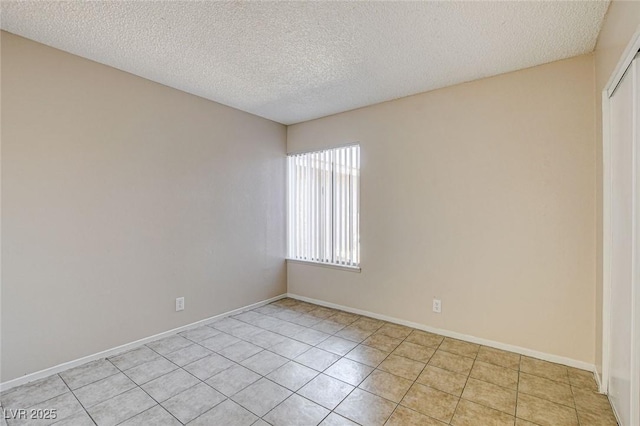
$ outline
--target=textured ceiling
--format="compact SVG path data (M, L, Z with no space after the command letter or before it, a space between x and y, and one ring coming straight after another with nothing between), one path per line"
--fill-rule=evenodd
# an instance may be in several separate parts
M291 124L421 92L587 53L592 51L609 1L426 2L279 2L109 1L87 2L2 1L0 23L2 29L190 93L286 124Z

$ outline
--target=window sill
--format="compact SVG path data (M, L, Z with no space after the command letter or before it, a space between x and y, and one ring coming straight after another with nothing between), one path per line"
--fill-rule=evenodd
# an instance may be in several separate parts
M334 264L330 264L326 263L311 261L292 259L286 258L287 263L291 263L302 264L306 265L323 267L325 268L341 270L350 272L361 273L361 267Z

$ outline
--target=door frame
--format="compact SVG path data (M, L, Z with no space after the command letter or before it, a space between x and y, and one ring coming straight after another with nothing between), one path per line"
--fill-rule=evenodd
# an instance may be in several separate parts
M603 327L602 346L602 379L600 383L600 391L607 394L610 376L611 314L612 232L611 212L612 208L612 189L611 150L612 146L610 120L610 97L615 90L640 49L640 25L624 52L602 93L603 169L603 230L602 239L603 243L602 262L603 301L602 312ZM632 217L636 218L640 207L640 189L637 184L640 174L640 135L636 129L633 138L633 190L634 197ZM632 353L640 355L640 293L639 289L632 288L632 305L631 309L632 321ZM640 236L640 231L637 221L632 224L632 282L640 282L640 263L638 259ZM637 400L640 395L640 356L631 357L631 395L632 401ZM632 403L631 407L632 411L631 416L632 424L640 424L640 415L639 408ZM637 116L634 115L634 129L638 128ZM634 86L636 93L638 88Z

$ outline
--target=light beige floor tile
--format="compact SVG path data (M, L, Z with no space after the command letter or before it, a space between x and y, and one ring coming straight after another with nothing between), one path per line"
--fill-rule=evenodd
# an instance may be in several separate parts
M520 370L526 373L542 377L567 384L569 385L568 368L564 366L533 358L522 356L520 364Z
M256 325L260 320L264 318L264 315L260 313L253 310L249 310L243 312L239 314L233 315L232 318L251 324Z
M436 348L441 344L445 337L439 335L419 330L413 330L409 336L407 337L405 341L412 343L418 344L424 346Z
M596 426L618 426L616 418L611 410L597 414L585 411L578 410L578 417L581 425Z
M399 339L404 339L411 333L413 329L405 326L394 324L387 323L377 330L375 334L380 334Z
M318 323L311 327L314 329L330 334L334 334L346 326L345 325L335 321L332 321L331 317Z
M236 362L240 362L264 350L258 346L245 341L240 341L221 350L217 352L226 358Z
M320 424L320 426L358 426L358 424L335 413L331 412Z
M60 373L60 376L71 390L73 390L115 374L119 372L119 371L112 363L105 359L100 359Z
M301 312L297 312L293 310L287 309L283 310L275 313L273 316L279 319L281 319L287 321L292 321L298 317L302 315L302 313Z
M312 316L307 314L308 313L305 313L296 318L291 320L292 323L305 327L310 327L320 322L322 320L320 319Z
M211 351L197 344L194 344L178 350L167 355L166 354L166 358L175 364L179 366L183 366L212 354Z
M438 350L437 350L430 360L428 364L447 370L466 375L470 374L474 361L474 360L470 358L461 356Z
M374 332L376 331L386 323L383 321L367 317L361 317L352 323L352 325L363 330Z
M281 308L276 305L272 304L267 304L269 305L264 305L256 308L251 311L257 313L258 313L265 316L272 315L279 311Z
M244 324L243 322L231 317L224 317L215 319L207 324L207 325L225 333L229 333L236 327L241 326Z
M0 394L0 401L5 409L13 409L26 408L38 403L45 401L69 391L69 389L59 375L54 375L11 389ZM127 378L120 375L119 380L131 382ZM107 380L107 378L101 380Z
M516 426L538 426L538 425L522 419L516 418Z
M68 392L50 399L28 407L23 407L12 408L15 410L26 409L23 416L18 415L17 418L12 418L11 411L4 412L0 407L0 421L7 416L9 426L19 425L22 426L41 426L48 425L61 420L70 422L73 417L84 411L82 406L72 392ZM55 419L47 419L47 413L51 414L55 413ZM40 418L38 414L46 414Z
M513 426L515 421L515 417L499 411L462 399L458 405L451 421L451 425L456 426L475 426L479 425L486 426Z
M274 317L269 316L265 316L265 317L258 320L255 325L265 331L275 332L273 331L277 329L285 322L281 320ZM252 342L255 334L259 334L262 332L259 332L246 337L243 339Z
M272 347L286 340L286 337L273 332L268 330L264 330L247 337L245 340L253 344L261 347L267 349Z
M330 352L317 348L312 348L296 358L295 357L295 361L301 364L321 372L325 370L340 358L340 356Z
M573 387L572 390L575 402L575 405L578 410L585 412L590 412L596 414L605 413L611 410L611 407L609 402L607 396L598 393L583 389Z
M287 321L283 321L281 324L272 330L277 333L290 338L300 333L305 330L305 327L300 326L296 324Z
M270 348L269 350L280 355L290 359L293 359L302 354L311 348L311 346L296 340L290 338L286 338L288 339Z
M226 333L221 333L200 342L199 344L213 351L219 351L230 345L240 342L240 339L236 337Z
M332 336L321 343L316 347L343 357L345 355L350 351L358 344L349 340L334 336Z
M435 352L434 348L427 347L413 343L408 342L404 341L392 352L393 355L402 356L420 362L427 363Z
M357 362L344 358L342 358L327 369L324 373L332 377L350 384L354 386L358 386L373 370L373 368Z
M378 367L379 369L404 378L413 381L419 376L426 364L399 356L393 355L389 355Z
M369 392L397 403L400 402L412 384L412 381L397 376L380 370L375 370L361 383L359 387Z
M229 331L229 334L240 339L244 339L252 335L262 331L262 329L256 326L249 324L243 323L242 325L235 327Z
M402 341L402 340L383 335L378 334L374 334L363 341L363 344L368 346L373 347L386 352L392 352Z
M349 393L353 391L354 387L341 381L325 375L326 374L320 374L300 389L297 393L331 410L335 408Z
M94 422L86 411L82 411L55 424L57 426L95 426L95 422ZM128 419L127 421L120 424L126 426L145 426L150 423L137 423L132 421L130 424ZM162 424L169 426L180 426L180 424L177 420L173 419L176 422L172 423L170 420ZM0 425L6 426L6 423L3 423L0 419ZM168 416L172 417L172 416L164 411ZM136 418L138 416L134 416L131 420Z
M195 342L200 342L207 339L212 337L220 333L220 331L208 326L201 326L199 327L181 332L179 335L188 339Z
M367 330L363 330L352 325L351 325L342 329L335 334L335 336L339 337L359 343L361 342L374 333Z
M481 346L478 352L476 359L480 361L516 370L519 370L521 355L485 346Z
M479 345L450 338L446 337L439 347L439 350L443 350L454 354L472 358L476 357L480 346Z
M76 396L82 405L86 408L102 402L131 389L135 388L136 384L123 374L119 373L77 389L73 391ZM3 400L3 407L11 408L16 406L8 401L5 404ZM39 389L36 389L34 393L37 393ZM34 404L24 405L28 407ZM65 390L67 389L65 385Z
M215 375L206 381L207 384L223 394L229 397L240 391L261 378L260 375L240 365L235 365Z
M520 393L518 397L516 417L535 423L541 426L578 426L578 422L576 410L562 405L558 404L526 394Z
M266 377L292 391L296 391L316 376L318 372L310 368L292 361L278 368Z
M446 424L430 417L426 416L408 408L399 405L394 412L385 425L386 426L445 426Z
M200 383L170 398L162 403L162 406L174 416L183 423L189 422L215 406L225 400L225 396L204 383Z
M401 402L402 405L428 416L444 422L449 423L453 415L459 400L459 398L447 393L419 384L413 384Z
M316 330L309 328L298 334L294 335L294 339L310 345L316 345L320 343L330 337L330 335L326 333Z
M144 363L151 361L160 357L157 353L145 346L140 347L116 356L108 358L117 368L123 371Z
M441 391L446 392L459 397L462 393L467 381L467 376L429 365L427 365L418 378L417 382Z
M147 344L147 346L156 352L162 355L166 355L177 350L193 344L193 342L181 336L176 334Z
M179 393L199 383L198 379L184 370L180 369L174 371L142 385L142 389L152 397L156 402L162 402Z
M145 383L170 372L177 369L178 366L164 358L158 358L158 359L142 364L125 371L124 373L137 384L141 385Z
M87 409L88 413L97 424L101 426L109 426L116 425L139 414L156 405L156 402L140 388L134 388L124 393L102 402Z
M267 379L263 378L251 385L231 397L232 400L258 416L262 417L292 394L292 392L281 386Z
M291 307L290 309L296 312L305 313L307 313L315 309L315 305L305 302L301 302Z
M294 394L287 399L268 413L264 418L268 422L273 425L282 426L293 426L304 425L313 426L317 425L329 414L329 410L318 405L298 395Z
M316 309L309 311L308 314L317 318L324 319L329 317L333 315L335 315L335 311L329 308L323 307L316 307Z
M188 424L190 426L209 426L214 425L237 426L250 426L259 418L236 403L230 400L226 400L205 413Z
M395 409L396 405L392 402L367 392L356 388L335 410L335 412L351 420L363 425L369 425L374 426L379 425L383 425Z
M281 356L266 350L265 350L241 362L242 365L261 375L266 375L288 362L287 358Z
M222 371L237 364L215 353L214 354L191 363L183 367L184 369L199 379L204 381Z
M160 405L155 405L155 406L139 414L120 424L122 426L145 426L152 425L175 426L179 426L182 424L170 414ZM88 425L95 425L90 419ZM71 425L78 426L73 423L67 425ZM62 424L59 426L65 426L66 424Z
M518 371L476 360L470 374L470 377L498 385L507 388L515 390L518 388Z
M569 385L540 377L521 372L518 388L519 392L531 395L573 408L575 407L573 394Z
M331 320L337 322L346 326L351 324L360 319L361 317L360 316L355 314L342 311L338 311L334 315L330 317Z
M514 390L507 389L490 383L481 381L469 377L461 398L507 413L510 415L515 415L516 408L517 392Z
M359 345L344 356L347 358L364 364L373 367L377 367L388 355L388 353L375 348L364 345Z
M569 367L568 370L569 379L571 386L588 390L595 392L598 392L598 388L593 372Z

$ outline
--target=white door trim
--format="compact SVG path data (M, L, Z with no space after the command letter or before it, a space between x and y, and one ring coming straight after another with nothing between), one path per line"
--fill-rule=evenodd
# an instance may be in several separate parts
M612 204L612 186L610 120L610 98L640 49L640 26L629 43L602 93L603 162L603 233L602 237L603 245L602 259L603 305L603 321L602 376L600 392L607 393L610 376L610 352L611 310L612 228L611 218ZM633 266L635 273L634 280L640 270L640 266L637 255L639 246L637 224L633 223L634 229L632 246L634 251ZM640 394L640 366L637 361L632 366L632 385L631 392L632 396ZM640 306L640 295L634 294L632 302L632 316L634 323L638 321ZM636 181L635 174L638 170L638 155L634 155L634 194L638 201L638 189L635 185ZM633 339L632 347L639 348L638 329L632 332ZM640 413L637 406L632 406L632 419L640 420ZM636 153L639 141L637 131L634 135L634 154ZM634 218L637 213L637 203L634 203ZM634 129L638 128L639 123L634 122Z

